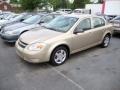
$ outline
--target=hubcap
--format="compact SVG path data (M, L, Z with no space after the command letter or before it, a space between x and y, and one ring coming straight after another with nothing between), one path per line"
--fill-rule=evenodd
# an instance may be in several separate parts
M55 54L54 59L56 63L60 64L65 61L65 60L67 56L66 51L64 50L58 50Z
M109 37L106 37L104 41L104 45L107 46L108 46L110 39Z

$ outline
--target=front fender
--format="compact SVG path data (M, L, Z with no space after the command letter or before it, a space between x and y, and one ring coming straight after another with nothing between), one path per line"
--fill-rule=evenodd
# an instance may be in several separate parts
M47 55L50 60L50 57L54 49L59 46L64 45L66 45L70 50L68 43L66 42L59 42L55 44L52 44L52 47L51 45L48 51L48 55Z

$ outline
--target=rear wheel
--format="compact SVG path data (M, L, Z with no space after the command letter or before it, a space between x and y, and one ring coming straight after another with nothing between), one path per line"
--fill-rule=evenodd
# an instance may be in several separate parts
M65 47L61 46L59 47L57 47L53 52L50 59L50 63L55 66L61 65L62 64L67 60L68 56L68 51Z
M110 35L106 35L103 40L102 45L101 43L101 47L105 48L109 46L110 40L111 39Z

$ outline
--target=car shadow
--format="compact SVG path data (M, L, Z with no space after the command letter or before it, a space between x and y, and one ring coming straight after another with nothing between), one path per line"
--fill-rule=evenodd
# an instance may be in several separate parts
M19 58L21 63L26 67L33 70L34 68L34 70L39 69L51 69L53 67L58 67L56 66L52 66L49 62L37 63L30 63L24 60L18 56L18 58ZM100 48L101 47L97 46L92 48L76 53L71 55L68 60L72 60L77 57L85 57L85 55L96 50ZM66 63L69 63L67 60ZM61 64L61 66L62 66L62 65Z
M102 49L99 45L94 47L78 52L73 54L69 57L69 60L71 60L77 57L84 57L89 53L90 53L99 49Z
M14 47L15 45L15 43L14 43L2 42L7 46Z
M27 68L32 69L30 70L43 69L49 69L53 67L47 62L39 63L31 63L24 60L22 58L18 57L20 60L20 61L23 65L24 66Z
M117 34L113 34L113 37L118 38L120 38L120 34L116 33Z

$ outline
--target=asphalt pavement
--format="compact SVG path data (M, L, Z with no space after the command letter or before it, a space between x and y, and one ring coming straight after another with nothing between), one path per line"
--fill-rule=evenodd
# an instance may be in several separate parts
M63 65L56 67L52 66L48 63L35 64L31 64L22 60L22 59L18 57L15 51L15 48L13 44L9 44L5 43L0 39L0 90L120 90L120 37L113 37L111 41L110 46L107 48L101 48L98 46L95 47L75 54L70 56L69 60Z

